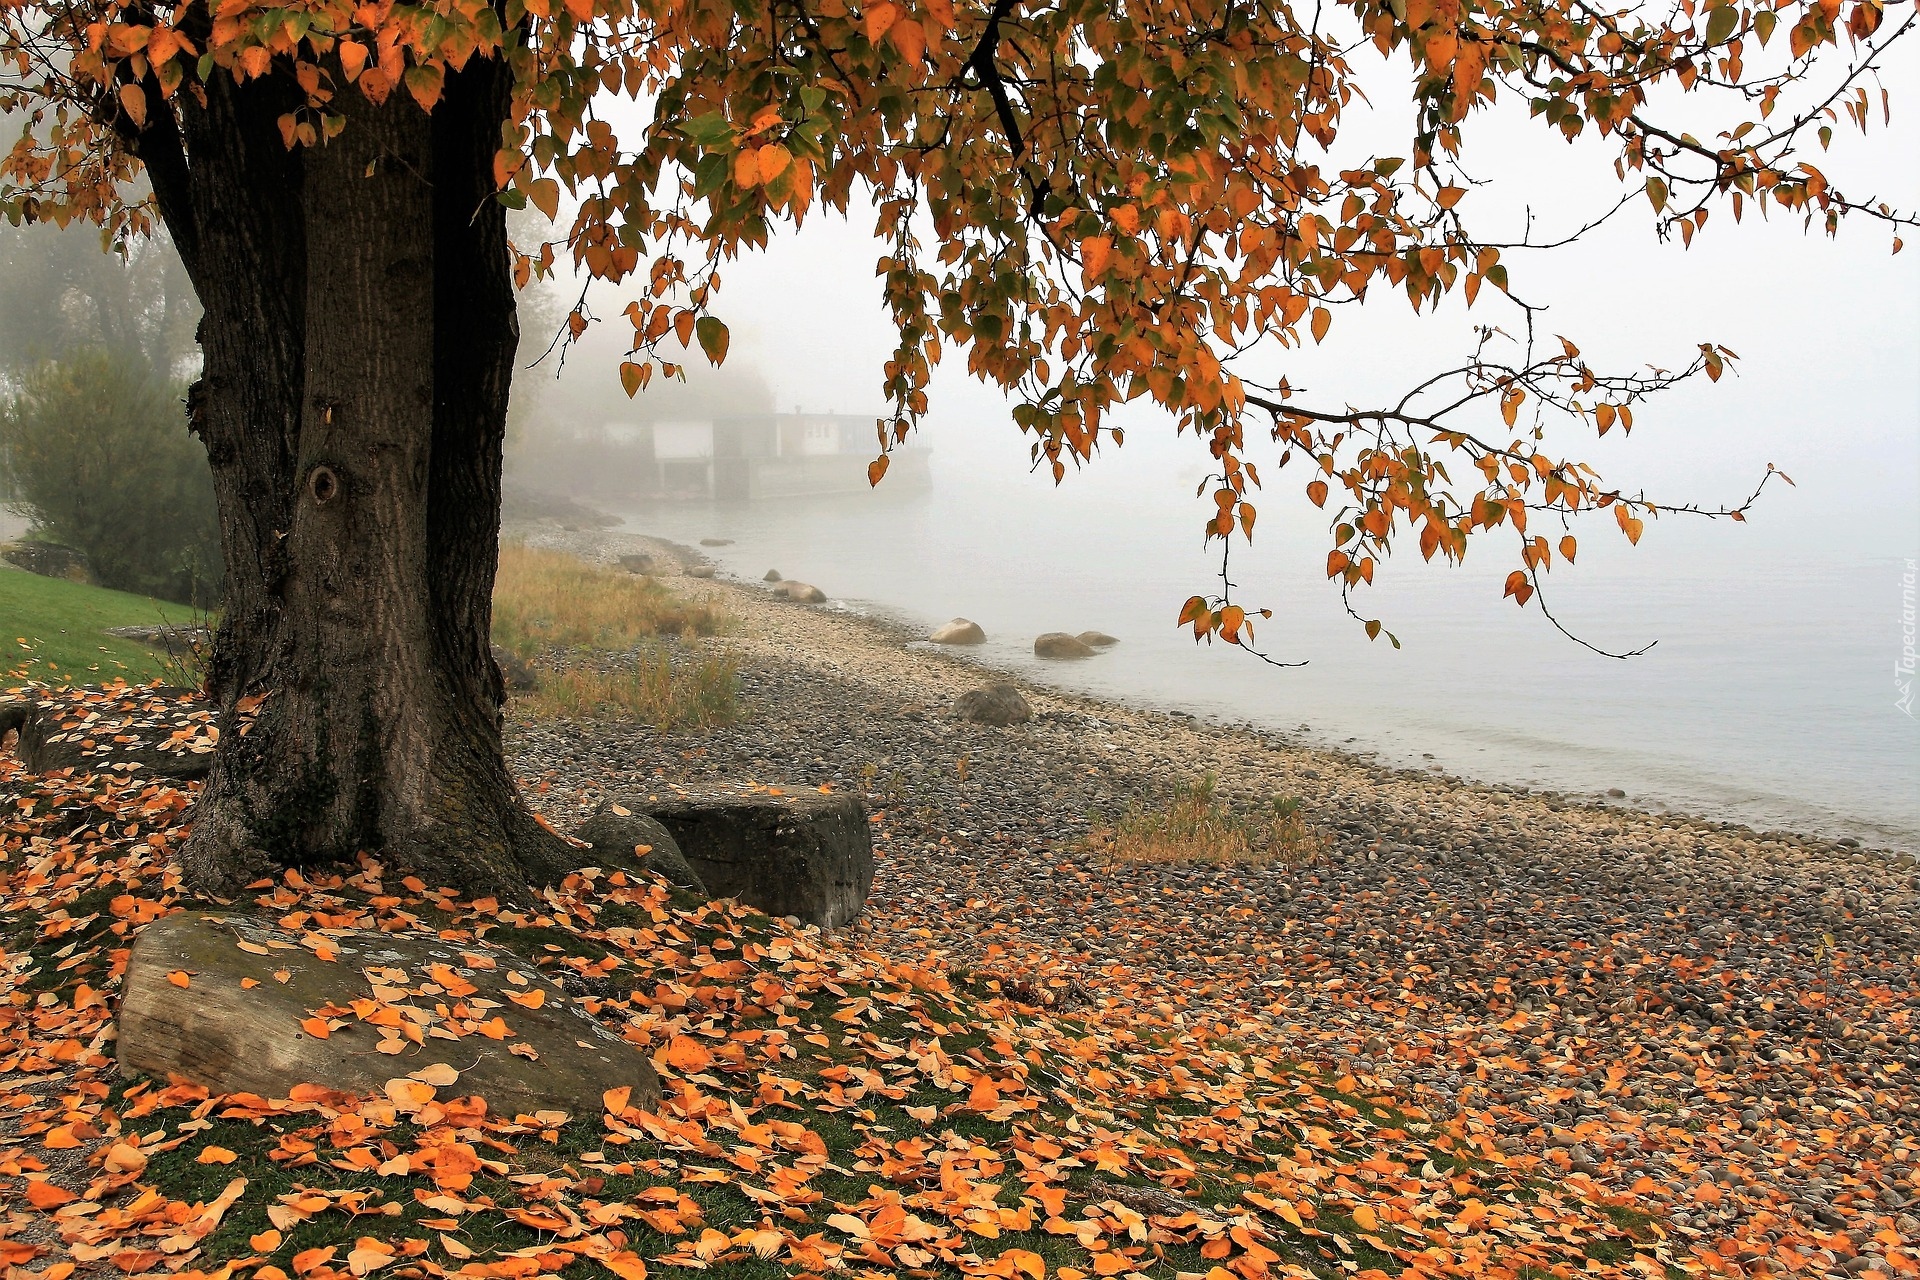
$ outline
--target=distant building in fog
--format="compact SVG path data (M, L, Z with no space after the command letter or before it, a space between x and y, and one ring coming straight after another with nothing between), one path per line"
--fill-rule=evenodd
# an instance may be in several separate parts
M606 443L621 452L627 481L637 489L635 497L739 499L818 495L858 491L868 487L867 465L879 452L874 416L795 412L787 414L732 415L713 418L607 422L602 429ZM885 483L896 490L929 485L928 450L915 446L895 446Z

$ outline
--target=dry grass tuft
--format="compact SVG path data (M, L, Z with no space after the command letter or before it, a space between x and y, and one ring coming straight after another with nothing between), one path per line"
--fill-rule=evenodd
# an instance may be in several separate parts
M676 636L689 639L722 631L727 619L721 607L709 601L687 601L653 579L599 567L562 552L502 544L494 597L494 640L519 656L530 659L552 649L584 649L611 652L627 652L659 636Z
M494 600L494 641L536 666L539 690L516 698L519 708L535 717L639 720L664 731L708 728L731 722L737 715L738 664L734 656L679 644L722 631L730 619L715 602L686 600L653 579L595 566L566 553L503 544Z
M664 732L680 729L707 729L732 722L737 716L738 663L732 654L670 651L667 644L654 643L633 654L632 664L609 672L582 667L542 673L541 688L522 699L522 705L535 716L584 719L620 718L640 720Z
M1194 782L1176 784L1166 804L1152 808L1136 800L1116 822L1097 824L1088 841L1115 862L1169 865L1303 866L1324 853L1328 841L1308 826L1296 798L1274 797L1265 808L1238 809L1217 796L1215 776L1209 774Z

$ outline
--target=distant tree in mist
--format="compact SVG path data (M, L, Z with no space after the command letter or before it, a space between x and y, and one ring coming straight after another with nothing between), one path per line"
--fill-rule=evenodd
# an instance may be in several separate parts
M99 352L142 376L181 377L197 353L194 336L200 309L177 253L165 235L133 239L120 250L103 252L99 229L93 226L9 225L0 221L0 376L12 379L41 362L83 351Z

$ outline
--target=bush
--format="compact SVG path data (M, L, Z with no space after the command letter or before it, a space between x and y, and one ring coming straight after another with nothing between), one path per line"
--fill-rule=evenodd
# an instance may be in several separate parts
M209 608L217 603L223 573L213 486L204 450L187 432L178 390L94 351L39 365L20 378L15 396L0 411L0 440L9 455L16 493L12 504L32 520L32 536L70 546L86 554L94 581L111 588Z

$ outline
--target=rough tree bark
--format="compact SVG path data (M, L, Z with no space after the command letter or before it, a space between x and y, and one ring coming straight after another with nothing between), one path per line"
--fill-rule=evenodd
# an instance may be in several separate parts
M197 806L182 864L191 886L223 896L278 868L346 859L365 849L434 883L514 898L567 870L567 847L531 819L503 762L500 677L488 651L507 399L517 335L503 211L492 198L491 161L508 108L509 70L479 59L450 76L431 116L400 91L377 107L350 90L336 99L347 127L327 144L288 151L276 121L293 106L269 80L238 87L216 76L203 103L184 102L178 131L164 112L135 141L202 305L203 376L189 399L192 424L207 446L220 507L228 592L209 688L224 710L221 746ZM245 737L233 728L242 698L264 698Z

